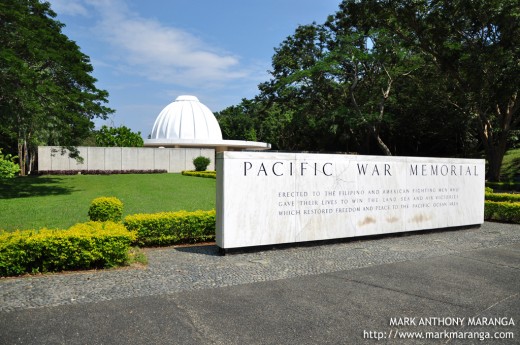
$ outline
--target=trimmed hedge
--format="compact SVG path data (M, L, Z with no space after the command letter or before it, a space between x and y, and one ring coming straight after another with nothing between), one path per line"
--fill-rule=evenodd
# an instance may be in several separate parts
M485 193L485 200L493 201L498 202L502 202L519 203L520 201L520 194L497 193L496 193Z
M207 178L212 178L216 179L216 171L202 171L184 170L186 171L182 171L181 174L187 176L191 176Z
M108 221L119 222L122 217L123 208L123 204L118 198L114 197L99 197L94 199L93 199L90 205L88 213L89 219L92 221Z
M136 232L137 238L136 243L141 246L159 246L183 243L192 243L213 240L215 236L215 210L207 211L199 211L190 212L185 211L171 212L167 212L152 214L136 214L125 217L124 224L128 230Z
M491 220L503 222L520 223L520 203L503 202L499 202L486 200L485 205L484 218L487 220Z
M102 175L123 174L152 174L167 173L167 170L163 169L153 169L139 170L131 169L129 170L40 170L36 173L39 175L79 175L77 174L85 175Z
M135 241L135 234L131 233L121 224L110 222L103 223L99 222L88 222L74 225L67 230L55 230L49 229L0 232L0 276L18 275L26 273L53 272L65 270L112 267L124 264L128 258L128 253L131 243Z

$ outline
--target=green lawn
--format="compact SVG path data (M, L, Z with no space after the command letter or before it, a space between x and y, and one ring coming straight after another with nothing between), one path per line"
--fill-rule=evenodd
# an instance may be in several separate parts
M209 210L215 208L215 198L216 180L212 179L184 176L177 174L132 174L130 175L89 175L22 177L0 180L0 229L11 231L17 229L37 229L42 227L57 228L67 228L75 223L88 221L87 213L91 200L100 196L114 196L120 199L124 204L123 216L138 213L152 213L164 211L187 210Z
M513 149L508 151L507 151L505 157L504 155L503 163L501 171L501 181L513 181L515 177L520 174L520 149Z

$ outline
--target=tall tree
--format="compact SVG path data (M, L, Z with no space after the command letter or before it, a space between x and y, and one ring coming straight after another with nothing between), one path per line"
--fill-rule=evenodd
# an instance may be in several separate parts
M294 115L292 121L295 131L299 132L300 149L335 151L348 151L352 148L363 153L380 153L391 156L391 150L382 135L383 131L388 132L396 115L388 111L388 105L393 101L395 84L400 79L410 75L423 61L395 42L395 38L383 29L364 28L362 20L348 13L338 13L335 17L331 17L324 25L308 25L298 27L294 35L286 39L277 50L273 58L272 80L259 86L263 95L273 103L281 104L282 108L291 109ZM372 141L377 145L376 151L369 148Z
M481 143L485 149L488 162L488 180L499 181L502 160L510 142L511 131L518 127L520 120L520 0L438 1L421 0L413 1L373 0L361 2L348 0L342 3L341 8L346 9L363 8L365 13L372 13L374 19L373 26L386 28L395 33L409 47L420 50L431 57L438 69L452 88L448 96L451 105L475 123Z
M347 145L342 145L338 143L344 136L340 130L334 114L338 100L341 94L337 81L323 62L327 54L327 29L320 25L313 24L300 26L296 29L294 35L290 36L276 49L272 61L271 79L259 86L261 92L258 98L264 105L264 111L262 115L262 122L267 121L271 123L278 117L284 124L284 131L278 133L285 136L280 142L285 146L281 149L290 150L330 151L344 150Z
M324 61L342 87L344 95L343 107L344 115L355 132L365 132L365 142L369 143L370 139L375 142L380 153L391 155L391 150L388 144L391 138L391 125L399 115L389 107L395 100L396 85L401 79L406 78L414 73L424 61L408 50L399 45L392 34L383 29L375 29L363 26L363 20L348 13L338 12L334 18L330 18L326 24L330 29L332 34L328 46L329 52ZM381 134L384 128L388 134L385 140ZM365 149L365 153L370 153L371 149Z
M53 18L57 16L50 8L49 3L36 0L5 0L0 3L0 88L0 131L6 143L11 145L15 143L18 153L22 175L30 173L37 145L58 145L70 148L77 144L91 132L94 126L92 119L97 117L104 118L113 111L102 104L107 102L108 93L95 87L96 79L90 75L93 70L88 56L82 53L77 45L61 32L63 24Z

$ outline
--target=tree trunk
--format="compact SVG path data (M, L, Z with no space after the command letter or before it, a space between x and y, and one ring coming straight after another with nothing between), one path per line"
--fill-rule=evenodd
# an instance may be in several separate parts
M31 175L32 171L33 171L35 166L35 162L36 154L34 146L30 146L28 149L28 158L26 164L27 162L27 171L26 169L27 175Z
M371 130L370 130L373 137L376 141L378 146L384 154L384 155L388 156L392 156L392 154L390 150L386 144L384 142L379 135L379 134L375 127L372 127Z
M500 159L495 153L491 154L488 154L487 157L488 163L487 180L495 182L500 181L501 161L503 157L503 155Z
M25 165L24 169L25 171L25 175L28 175L30 171L29 170L28 166L29 158L29 154L28 149L27 140L24 140L24 161Z
M20 171L19 176L25 176L31 173L32 168L34 165L34 154L32 153L27 141L27 139L20 139L18 142L18 157L19 161Z
M501 109L497 104L496 109L496 115L498 119L497 124L499 131L493 131L491 122L486 115L479 110L477 110L478 116L480 120L480 129L479 134L484 145L488 162L487 180L490 181L496 182L500 181L500 175L503 158L506 152L508 138L511 128L515 128L518 124L520 120L517 115L520 107L520 104L517 100L517 93L515 92L511 97L505 109Z
M505 154L507 146L507 137L502 135L494 142L492 140L493 136L484 142L486 149L486 156L488 163L488 169L486 177L488 181L496 182L500 181L500 176L503 158Z
M386 156L392 156L392 154L390 150L386 144L383 141L378 134L375 134L375 138L379 148L381 149Z
M18 144L18 155L20 170L19 174L20 176L24 176L26 175L25 164L24 145L24 141L20 141L19 139Z

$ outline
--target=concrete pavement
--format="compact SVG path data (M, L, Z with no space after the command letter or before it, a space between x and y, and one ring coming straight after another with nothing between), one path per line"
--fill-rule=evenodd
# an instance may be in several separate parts
M5 308L0 314L0 344L373 344L378 343L401 344L520 344L520 242L518 238L520 226L486 223L482 228L455 231L420 233L402 237L388 237L358 242L338 244L338 250L346 251L367 247L374 257L387 257L373 264L315 274L310 271L300 275L196 289L173 290L158 293L77 303ZM312 246L282 250L285 260L298 260L299 253L313 251ZM0 280L0 289L15 286L22 289L25 278ZM417 243L431 243L429 255L414 255L407 257L407 253L417 252ZM261 253L264 262L276 262L277 250ZM244 256L260 254L237 254L230 257L234 265ZM63 275L45 277L43 282L56 288L51 281ZM455 246L453 238L467 236L467 240ZM377 255L372 254L376 247L381 249ZM316 260L332 260L316 256ZM493 241L488 240L491 235L496 235ZM435 251L434 244L441 244Z

